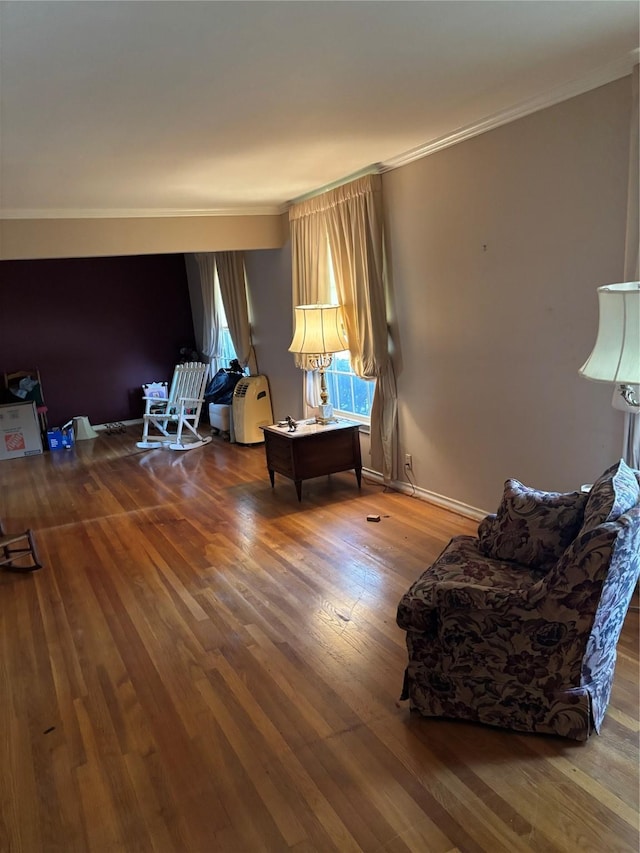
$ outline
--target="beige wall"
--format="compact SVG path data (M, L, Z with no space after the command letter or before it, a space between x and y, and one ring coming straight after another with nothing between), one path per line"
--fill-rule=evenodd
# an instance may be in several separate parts
M631 78L625 78L383 175L383 186L391 285L392 323L399 398L399 461L411 452L417 488L482 511L496 508L505 478L513 476L539 488L566 490L592 480L621 454L623 415L610 407L612 388L580 378L577 371L593 346L597 324L597 286L622 280L626 208ZM302 415L302 382L287 350L291 337L291 274L287 216L195 218L167 220L91 220L0 223L1 258L80 256L245 249L259 369L269 377L275 418Z
M296 419L302 417L302 401L303 373L295 366L293 356L287 349L293 336L292 315L291 253L288 241L283 250L253 251L245 254L245 263L247 276L253 339L259 371L268 377L271 392L274 420L280 420L289 415Z
M623 415L611 407L612 388L580 378L577 371L593 347L597 325L597 286L621 280L623 269L631 92L630 78L625 78L383 175L383 187L391 285L392 324L399 397L399 463L411 452L417 492L439 496L469 510L490 511L496 508L505 478L514 477L541 489L570 490L592 480L622 452ZM246 257L254 321L259 329L259 368L270 377L275 417L301 414L302 386L287 350L291 334L290 258L287 244L282 250L249 252ZM363 462L369 465L368 442L363 440Z
M288 235L288 219L286 215L255 215L251 216L234 216L139 218L120 219L116 218L76 219L0 220L0 260L11 260L45 258L109 256L273 248L282 247Z
M579 378L578 370L594 344L597 321L597 286L621 280L623 269L631 90L628 77L383 175L383 187L392 282L393 322L399 402L399 459L411 452L418 487L480 509L495 509L507 476L543 489L568 490L592 480L621 454L623 415L610 407L612 387Z

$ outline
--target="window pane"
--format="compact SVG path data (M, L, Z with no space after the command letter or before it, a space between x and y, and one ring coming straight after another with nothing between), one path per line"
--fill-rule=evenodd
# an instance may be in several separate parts
M355 376L351 369L348 352L335 355L332 364L326 372L326 382L329 395L329 401L333 408L347 415L351 414L366 418L370 416L374 387L374 383Z
M228 369L230 363L236 356L231 340L230 334L227 327L221 327L219 333L219 343L218 341L219 356L215 359L214 372L220 369Z
M331 369L347 373L351 373L351 367L349 353L347 352L334 354Z
M357 377L355 377L353 381L354 393L354 412L361 415L368 416L370 415L370 409L371 405L369 395L369 386L373 384Z
M224 367L228 367L228 363L237 357L231 341L231 337L228 328L221 328L220 343L221 360Z
M337 377L333 371L330 370L325 372L325 377L329 398L329 402L334 408L338 408L337 403L338 398Z
M337 374L337 383L338 387L337 402L337 408L346 412L354 412L351 382L351 377L345 374Z
M371 407L375 382L363 380L355 376L351 367L349 351L333 354L332 363L326 375L327 386L329 391L329 401L333 408L346 415L356 415L365 419L370 417ZM327 242L327 251L329 278L329 303L334 304L339 303L336 285L333 274L330 249Z

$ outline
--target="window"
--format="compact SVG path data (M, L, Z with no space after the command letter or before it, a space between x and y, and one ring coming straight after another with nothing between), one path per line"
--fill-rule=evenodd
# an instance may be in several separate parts
M219 330L218 347L219 355L216 361L216 370L223 368L228 368L230 361L237 358L232 342L228 326L224 307L220 293L218 280L216 271L214 282L217 314L219 323Z
M356 376L351 367L348 351L333 355L332 364L326 372L326 380L329 393L329 399L335 410L346 415L355 415L361 418L368 420L370 416L374 390L374 382L362 379Z
M375 385L374 381L361 379L352 370L349 351L333 354L332 362L326 373L326 379L329 396L329 401L337 413L369 423ZM329 303L334 304L339 304L331 263L329 263L330 277L330 292Z
M229 368L229 362L237 357L232 343L229 330L225 319L225 325L220 328L220 332L219 345L220 355L218 359L219 364L218 367Z

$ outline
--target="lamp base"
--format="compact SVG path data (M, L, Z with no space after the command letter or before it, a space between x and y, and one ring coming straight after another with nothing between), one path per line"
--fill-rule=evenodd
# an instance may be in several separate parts
M615 409L636 414L640 413L640 385L634 384L619 384L615 386L612 402L612 405Z
M325 424L333 423L337 422L337 418L333 414L333 407L329 404L320 404L318 408L318 414L316 417L316 423L321 424Z

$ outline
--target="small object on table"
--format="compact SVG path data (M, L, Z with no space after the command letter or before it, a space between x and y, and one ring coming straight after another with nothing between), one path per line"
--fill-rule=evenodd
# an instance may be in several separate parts
M297 428L298 424L291 416L287 416L284 420L278 422L277 426L281 428L288 427L288 432L294 432Z

